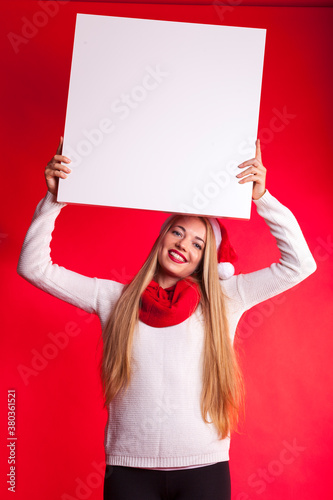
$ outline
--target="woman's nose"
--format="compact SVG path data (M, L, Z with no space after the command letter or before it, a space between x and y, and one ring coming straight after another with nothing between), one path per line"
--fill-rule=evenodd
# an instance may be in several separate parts
M184 239L180 240L178 240L176 244L177 247L182 249L183 251L187 251L187 241L186 243Z

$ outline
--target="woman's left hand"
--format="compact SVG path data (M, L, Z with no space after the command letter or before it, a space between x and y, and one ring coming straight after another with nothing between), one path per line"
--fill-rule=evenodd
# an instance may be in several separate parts
M246 170L237 175L236 177L241 178L240 182L238 183L242 184L246 182L253 182L252 200L258 200L266 191L265 185L266 179L266 169L263 165L262 162L260 145L260 141L261 140L257 139L256 144L256 153L255 158L246 161L242 163L237 167L242 168L249 166ZM241 179L244 177L244 176L248 176L245 179Z

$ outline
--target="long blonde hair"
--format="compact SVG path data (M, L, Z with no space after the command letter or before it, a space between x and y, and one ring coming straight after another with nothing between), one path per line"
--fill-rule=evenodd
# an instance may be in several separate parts
M190 278L199 285L201 293L201 303L205 328L203 375L201 398L201 413L205 423L210 423L206 418L208 412L220 435L220 439L225 438L231 430L235 430L244 396L244 384L236 353L233 348L230 338L225 302L219 279L217 265L217 252L214 234L210 223L206 217L199 217L206 225L206 242L202 259L198 268ZM100 367L100 371L105 401L104 406L108 405L121 390L127 390L131 379L131 356L135 327L138 321L141 295L159 270L158 252L162 239L181 215L176 213L157 238L144 264L129 284L125 286L122 293L110 314L102 333L103 341L103 351Z

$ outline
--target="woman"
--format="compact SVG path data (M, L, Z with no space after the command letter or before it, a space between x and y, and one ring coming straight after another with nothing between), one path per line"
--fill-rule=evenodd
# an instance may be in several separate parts
M19 274L36 286L88 312L98 314L102 325L103 353L100 369L108 415L104 441L106 461L103 499L182 500L222 500L231 498L229 463L230 432L235 429L243 395L242 377L233 348L236 326L243 313L253 306L294 286L315 271L316 265L295 217L269 193L265 186L266 170L262 163L259 140L256 141L256 157L240 164L239 183L253 182L252 197L258 212L268 224L281 253L280 262L253 273L234 275L232 262L235 258L224 227L215 219L177 214L166 219L145 263L128 286L109 280L86 277L53 264L50 258L50 243L56 217L66 204L56 202L58 178L67 177L69 159L62 155L62 137L56 154L44 169L48 191L37 207L23 245L17 269Z

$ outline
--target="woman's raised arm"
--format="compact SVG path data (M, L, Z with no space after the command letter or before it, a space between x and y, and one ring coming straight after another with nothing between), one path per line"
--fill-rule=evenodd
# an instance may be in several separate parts
M233 276L230 280L226 280L222 285L226 293L238 298L242 305L243 310L247 310L253 306L278 294L294 286L299 283L315 271L317 267L297 220L290 210L279 202L265 187L266 170L262 163L259 139L256 144L256 157L241 164L240 168L249 167L236 177L241 178L240 183L253 181L253 190L252 197L257 209L258 214L263 217L276 241L281 254L279 262L255 272Z
M244 310L247 310L255 305L289 289L301 282L315 271L317 267L297 220L290 210L282 204L266 190L265 195L254 201L256 205L258 214L263 217L275 239L281 255L279 262L275 262L270 266L251 273L235 275L229 280L222 282L227 295L238 296Z
M90 313L98 313L102 303L105 307L117 299L121 292L123 285L114 281L87 277L69 270L52 262L50 256L50 247L55 221L61 210L67 204L56 202L56 196L59 177L64 177L65 165L61 165L60 161L65 161L65 157L61 155L62 143L62 137L56 154L50 161L45 169L45 177L48 189L44 198L38 203L29 228L25 236L17 267L18 274L37 287L56 297L72 304Z

